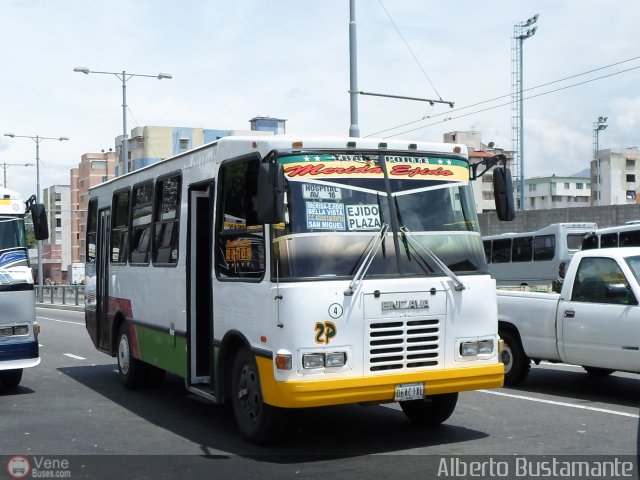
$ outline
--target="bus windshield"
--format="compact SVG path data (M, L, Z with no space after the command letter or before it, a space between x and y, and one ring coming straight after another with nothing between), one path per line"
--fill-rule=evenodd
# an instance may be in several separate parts
M285 166L287 181L287 219L284 225L274 227L274 253L280 279L348 277L353 275L385 223L390 227L367 274L368 277L414 276L443 275L442 270L416 247L416 242L428 248L451 270L458 274L483 273L487 271L472 193L468 183L468 166L464 160L457 158L412 157L385 155L388 184L378 163L378 156L352 156L324 153L320 155L293 155L279 159ZM401 228L412 237L400 233Z
M0 216L0 251L18 248L27 248L27 245L23 217Z

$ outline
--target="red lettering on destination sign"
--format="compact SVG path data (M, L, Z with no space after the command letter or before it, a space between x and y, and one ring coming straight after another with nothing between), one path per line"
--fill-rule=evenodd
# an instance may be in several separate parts
M374 174L382 174L382 169L377 166L371 166L367 165L361 166L337 167L328 167L322 163L317 164L308 164L285 167L285 174L289 177L293 177L316 176L327 175ZM450 176L455 173L440 166L434 169L417 167L410 165L394 165L389 173L392 176L403 176L407 177L424 176Z
M394 165L388 175L395 176L405 176L412 177L420 175L421 176L425 175L430 176L449 176L455 174L450 170L442 168L444 167L439 167L435 169L431 169L427 167L423 168L418 167L414 167L410 165Z

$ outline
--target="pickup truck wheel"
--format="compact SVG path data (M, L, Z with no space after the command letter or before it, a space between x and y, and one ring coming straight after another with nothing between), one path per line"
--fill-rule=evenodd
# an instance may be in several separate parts
M513 386L522 382L528 376L530 369L530 360L526 355L520 343L515 335L508 331L501 331L500 336L504 341L504 349L501 354L500 359L503 364L505 369L504 384L508 386Z
M22 379L23 369L15 369L11 370L0 371L0 388L7 389L7 390L16 388Z
M458 398L458 392L455 393L443 394L428 396L421 400L412 400L399 402L401 408L409 420L416 424L424 426L433 426L441 424L449 418L455 409Z
M584 366L586 367L583 367L587 373L593 376L602 377L604 377L614 373L615 370L602 368L594 367L590 367Z
M284 433L287 421L286 410L266 404L263 399L258 368L254 356L248 350L243 348L238 353L233 364L233 370L231 376L231 402L236 422L242 435L248 440L260 446L277 440Z

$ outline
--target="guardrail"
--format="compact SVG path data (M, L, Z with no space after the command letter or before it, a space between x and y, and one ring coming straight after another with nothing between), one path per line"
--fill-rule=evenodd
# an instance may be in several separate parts
M85 291L85 285L43 285L42 287L38 285L34 285L36 302L41 303L45 303L67 305L84 305Z

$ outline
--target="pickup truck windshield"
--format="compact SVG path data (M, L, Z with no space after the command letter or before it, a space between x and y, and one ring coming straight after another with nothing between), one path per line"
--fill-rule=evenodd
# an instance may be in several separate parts
M274 227L274 254L280 279L352 277L356 271L372 240L385 224L391 225L367 273L368 278L399 276L443 276L442 269L428 260L418 259L401 240L393 242L402 226L410 230L416 241L421 242L437 255L448 268L458 274L483 273L487 271L471 189L468 183L468 164L462 158L434 156L411 156L390 153L380 156L376 153L352 155L330 152L310 153L282 156L278 160L284 164L287 181L287 219L285 224ZM388 176L388 185L381 167L379 156L385 159Z

